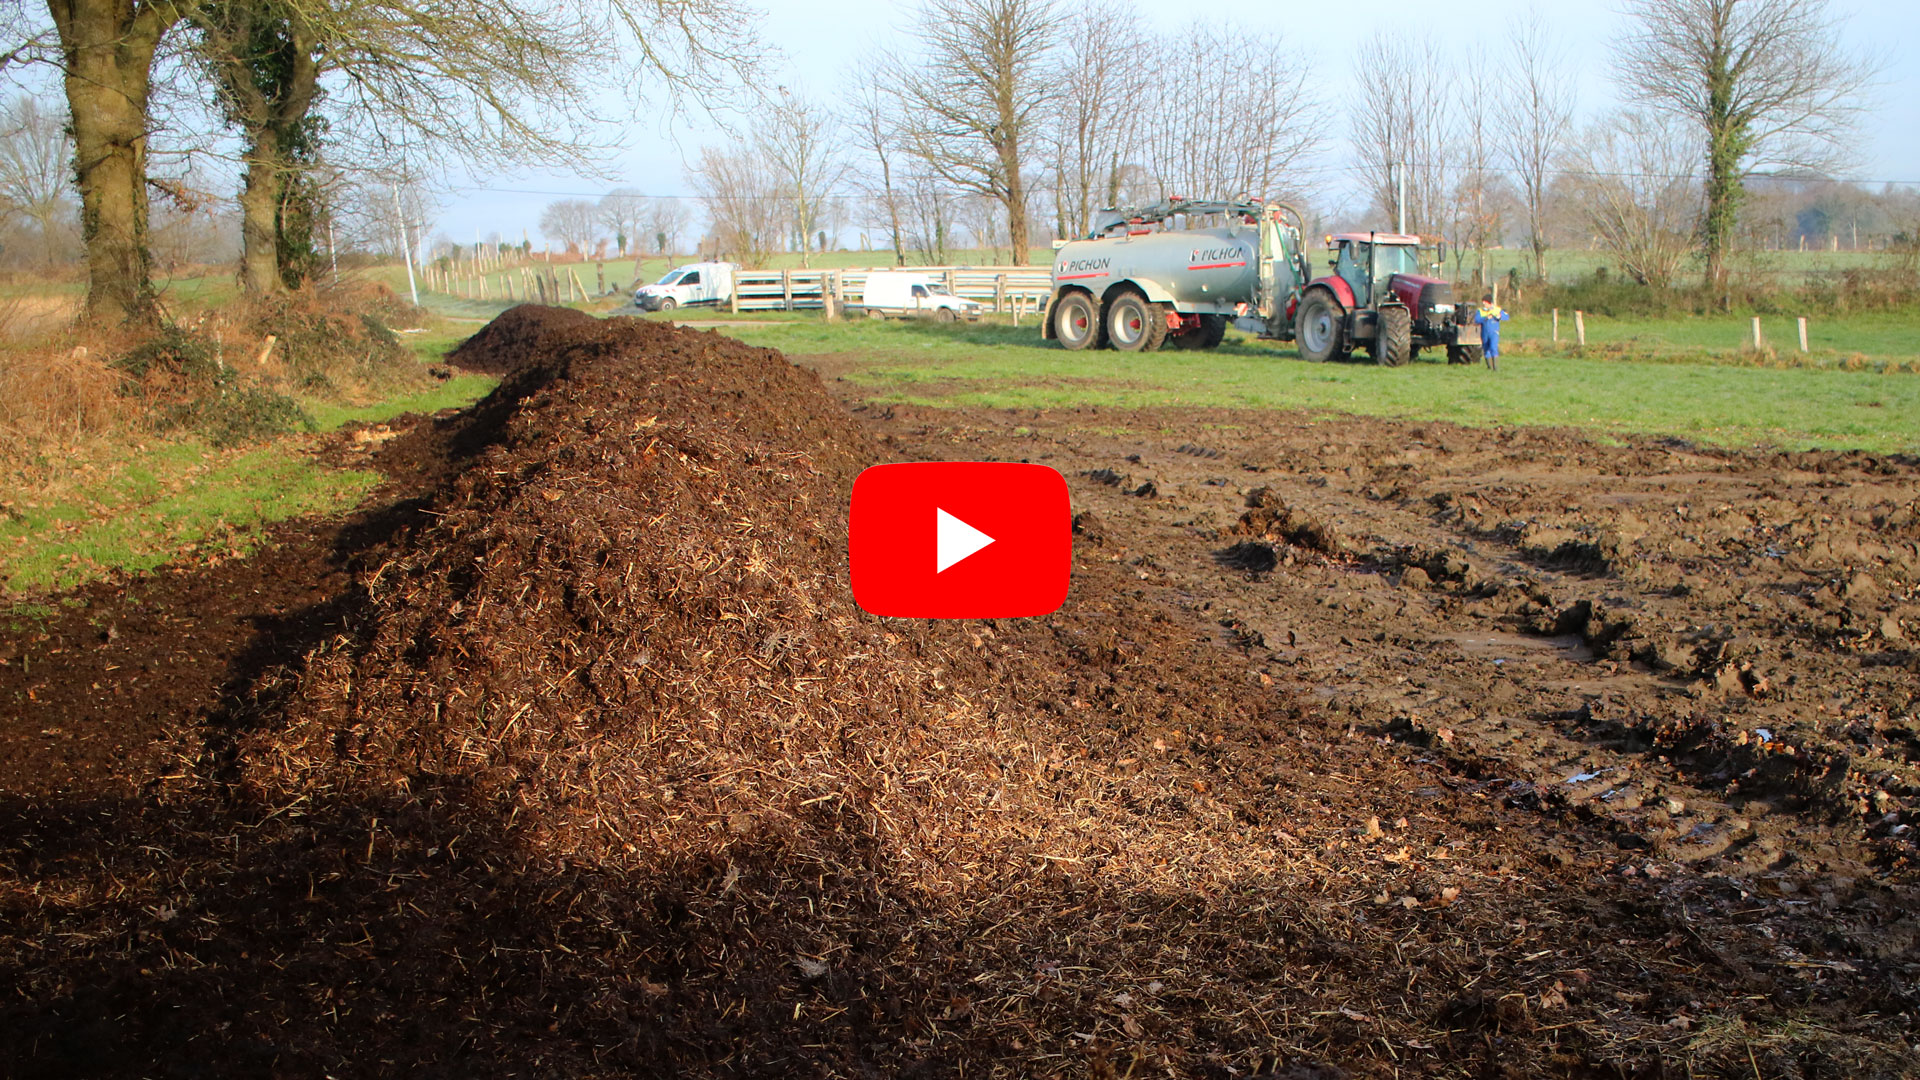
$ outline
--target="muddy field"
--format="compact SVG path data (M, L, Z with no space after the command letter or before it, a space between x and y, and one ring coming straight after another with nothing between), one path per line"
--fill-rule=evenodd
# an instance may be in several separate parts
M1219 411L1007 413L866 406L853 386L716 335L517 308L455 356L506 381L473 413L398 423L402 435L330 448L387 470L391 480L356 518L287 529L255 560L81 592L0 645L0 1068L12 1075L1286 1076L1914 1076L1920 658L1915 463L1848 455L1738 456L1675 443L1601 446L1574 434ZM1067 475L1077 510L1073 595L1049 619L951 624L875 620L853 608L844 583L845 493L865 464L914 459L1029 459Z

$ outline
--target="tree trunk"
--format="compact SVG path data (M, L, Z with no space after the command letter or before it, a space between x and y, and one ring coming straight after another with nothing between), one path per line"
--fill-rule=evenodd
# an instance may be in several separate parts
M283 290L278 255L278 214L281 190L287 173L276 132L268 129L251 132L252 144L244 155L246 167L239 199L243 247L239 275L241 289L250 295L263 296Z
M1029 236L1023 179L1020 173L1020 160L1017 141L1007 139L1001 154L1005 176L1005 203L1008 215L1009 236L1013 255L1013 264L1017 266L1029 266Z
M59 33L65 66L64 82L74 143L74 173L81 195L81 221L89 278L86 318L106 323L158 323L160 312L151 280L151 256L148 248L147 123L152 61L161 34L178 17L171 7L136 6L116 0L49 0L48 6Z
M1709 133L1708 175L1706 187L1706 211L1702 229L1706 260L1705 285L1717 296L1724 295L1727 284L1726 257L1738 215L1743 188L1737 167L1746 150L1741 133L1722 130Z

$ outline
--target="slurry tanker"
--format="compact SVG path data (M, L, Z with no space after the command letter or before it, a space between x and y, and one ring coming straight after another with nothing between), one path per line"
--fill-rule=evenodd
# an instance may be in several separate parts
M1297 342L1303 358L1316 362L1343 359L1363 345L1381 366L1403 366L1425 348L1446 348L1449 362L1468 363L1479 360L1480 336L1469 305L1456 305L1449 282L1420 274L1420 237L1386 233L1349 233L1326 237L1331 273L1314 279L1304 250L1302 218L1286 204L1174 199L1142 209L1105 211L1091 236L1059 245L1052 267L1052 291L1041 333L1072 351L1104 346L1126 351L1217 347L1229 325L1263 338Z

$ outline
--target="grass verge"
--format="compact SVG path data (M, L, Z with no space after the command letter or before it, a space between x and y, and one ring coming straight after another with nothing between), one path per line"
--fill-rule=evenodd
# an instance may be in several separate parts
M439 382L358 405L318 398L300 400L316 431L247 447L220 450L196 435L130 444L100 441L77 450L55 479L28 489L0 491L0 591L17 594L67 588L115 573L137 573L182 560L216 560L244 555L259 545L266 525L289 518L340 513L357 505L380 480L376 472L327 466L302 450L314 438L352 422L379 423L406 413L430 413L471 403L492 389L494 378L461 373ZM468 329L443 323L403 339L421 363L437 363Z

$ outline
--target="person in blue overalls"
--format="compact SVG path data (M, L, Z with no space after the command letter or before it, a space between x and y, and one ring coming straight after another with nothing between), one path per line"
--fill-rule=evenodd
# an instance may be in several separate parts
M1488 369L1497 370L1498 364L1500 324L1508 318L1508 314L1494 303L1494 296L1489 292L1484 295L1474 318L1481 329L1483 356Z

